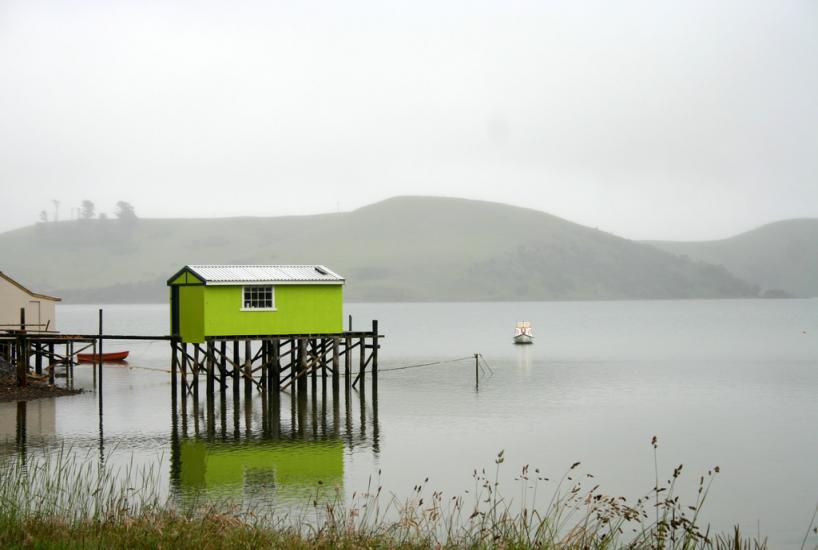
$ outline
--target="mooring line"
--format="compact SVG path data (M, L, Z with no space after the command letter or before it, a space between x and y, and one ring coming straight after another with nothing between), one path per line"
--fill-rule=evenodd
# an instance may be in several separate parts
M421 364L411 365L399 367L389 368L388 369L380 368L378 370L379 373L386 372L403 370L437 365L441 364L452 363L467 360L473 360L475 356L464 357L455 359L439 361Z
M417 368L460 362L468 360L474 360L474 355L449 360L445 360L390 368L379 368L378 373L398 371ZM478 354L481 361L478 363L482 373L488 371L490 376L494 376L494 371L485 359L482 354ZM130 369L138 369L158 372L171 373L171 370L155 368L143 367L132 365L126 365ZM340 378L345 374L339 373Z

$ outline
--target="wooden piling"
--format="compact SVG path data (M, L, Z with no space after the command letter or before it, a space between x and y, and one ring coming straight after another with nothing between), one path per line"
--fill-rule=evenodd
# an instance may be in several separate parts
M28 366L27 355L26 328L26 324L25 307L20 308L20 328L16 343L17 351L16 380L19 387L27 387L27 370Z
M252 373L252 355L251 340L247 339L245 342L245 352L244 369L245 383L244 385L245 389L245 393L250 394L252 391L253 380Z
M219 364L220 380L220 391L222 395L222 399L224 399L224 394L226 390L227 382L226 384L227 366L227 343L223 339L220 343L220 360Z
M372 320L372 339L373 337L371 359L372 364L371 368L373 389L377 385L378 371L378 361L379 337L378 320Z
M240 361L239 346L239 342L236 338L233 342L233 368L232 372L233 376L234 390L238 390L240 379Z
M345 336L345 341L344 366L345 386L348 393L351 386L352 380L351 381L352 363L352 341L350 336Z
M269 358L269 340L265 339L261 341L261 358L260 377L259 381L263 396L266 398L267 393L267 377Z
M189 391L189 388L187 380L188 352L188 345L184 341L181 345L182 353L181 371L182 393L182 397L185 398ZM184 411L183 414L184 417Z
M337 397L339 386L339 338L335 337L332 340L332 388L334 397Z
M38 375L42 375L42 366L43 352L44 344L38 343L34 343L35 355L35 373Z
M171 359L171 380L172 398L174 405L177 398L177 385L178 363L178 344L175 339L171 341L172 356ZM174 408L175 411L175 405Z
M366 340L364 336L359 339L359 373L356 382L360 382L362 388L365 383L366 354Z
M280 354L280 349L281 343L279 339L274 339L272 342L272 366L270 386L275 399L277 399L280 391L281 363Z
M294 375L297 379L297 385L299 394L306 390L306 368L307 360L306 347L307 341L300 337L297 341L298 350L297 357L298 365L296 373Z
M48 368L49 384L53 385L55 380L54 379L54 365L55 363L54 358L55 348L54 343L49 343L48 346ZM94 374L94 386L96 383L96 372L93 368ZM94 342L94 354L96 347L96 342Z
M98 312L98 319L99 341L98 349L99 361L98 386L100 405L100 416L102 413L102 404L103 382L103 363L102 359L103 351L103 310L100 308Z
M200 366L199 353L200 349L198 343L193 344L194 348L193 362L192 369L192 385L194 401L195 401L194 406L195 408L199 397L198 385L199 377ZM197 413L198 409L193 408Z
M211 401L214 394L215 379L214 376L214 344L211 340L206 343L206 391L208 400Z

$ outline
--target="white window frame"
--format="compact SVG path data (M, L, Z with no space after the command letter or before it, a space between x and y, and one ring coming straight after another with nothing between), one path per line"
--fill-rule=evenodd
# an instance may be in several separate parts
M240 310L243 311L253 312L272 311L276 311L275 300L275 285L263 284L242 285ZM272 307L246 307L245 294L246 290L252 288L270 288L271 292L271 301Z

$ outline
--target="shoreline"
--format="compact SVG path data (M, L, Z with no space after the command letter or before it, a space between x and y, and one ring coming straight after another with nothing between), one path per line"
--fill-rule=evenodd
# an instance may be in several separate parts
M83 393L83 389L71 389L55 385L51 385L46 382L36 380L29 377L27 386L23 387L18 387L16 383L16 375L12 367L4 361L0 360L0 403L26 401L47 398L75 395Z

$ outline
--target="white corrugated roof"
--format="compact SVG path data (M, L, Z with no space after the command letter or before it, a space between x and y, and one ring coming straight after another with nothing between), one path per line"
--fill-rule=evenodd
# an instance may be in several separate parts
M312 283L343 284L344 278L322 265L188 265L187 268L207 283L214 284L255 283Z

